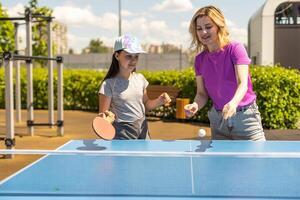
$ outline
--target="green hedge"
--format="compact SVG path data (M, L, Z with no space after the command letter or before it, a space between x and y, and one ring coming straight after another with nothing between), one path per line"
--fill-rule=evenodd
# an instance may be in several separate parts
M257 95L257 102L259 106L262 117L263 124L265 128L296 128L296 124L300 116L300 76L299 71L278 66L270 66L266 67L258 66L252 67L250 69L255 92ZM104 77L106 72L102 72L94 70L76 70L64 69L64 109L98 111L98 92L101 82ZM161 71L157 72L141 71L151 84L172 85L177 87L182 90L180 97L190 98L192 102L196 91L196 86L193 68L189 68L181 71ZM47 109L47 87L48 83L47 80L48 74L47 69L39 68L34 68L33 73L34 79L33 83L34 87L34 108L39 109ZM167 118L174 118L175 112L175 106L166 108L162 107L148 114ZM22 97L22 108L26 108L26 71L23 67L21 71ZM0 70L0 107L4 109L4 71L2 67ZM202 111L197 114L192 120L204 122L208 122L207 115L207 111L211 105L210 101ZM54 91L56 94L57 88L56 83L57 77L56 72L54 74Z
M289 69L278 66L265 66L263 67L251 67L251 72L253 84L254 89L257 95L257 102L259 106L263 121L263 126L266 128L297 128L296 125L300 115L300 75L299 70L293 69Z

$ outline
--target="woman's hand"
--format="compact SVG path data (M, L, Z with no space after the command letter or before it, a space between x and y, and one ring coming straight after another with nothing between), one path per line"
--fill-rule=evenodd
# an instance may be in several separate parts
M113 123L115 120L115 114L108 110L105 111L98 114L98 115L106 120L111 123Z
M169 106L171 102L171 99L169 95L165 92L163 93L158 97L159 99L160 104L162 105Z
M195 102L191 103L193 104L188 104L184 106L185 114L187 118L190 118L194 116L198 110L198 104Z
M228 103L224 105L222 112L223 117L225 120L235 115L236 113L237 105L231 102L228 102Z

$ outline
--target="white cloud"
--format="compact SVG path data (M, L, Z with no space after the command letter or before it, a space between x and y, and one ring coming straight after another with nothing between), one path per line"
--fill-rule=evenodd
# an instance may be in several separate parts
M118 16L114 13L108 13L110 12L105 13L101 16L97 16L92 13L89 5L85 8L80 8L72 6L57 6L59 7L55 7L53 14L57 20L66 24L69 26L85 27L89 26L94 27L99 27L101 28L110 30L114 28L117 24L118 20Z
M86 47L88 46L89 42L92 39L89 37L85 37L79 36L72 34L68 33L67 38L68 36L68 40L69 48L72 48L73 49L75 53L81 53L81 50Z
M118 25L118 14L109 12L103 13L100 17L93 13L91 7L87 5L84 7L79 7L71 3L67 5L58 6L53 9L53 15L57 21L67 24L69 32L67 36L69 48L72 48L76 53L80 53L82 49L86 47L92 38L93 39L98 38L103 41L106 46L113 46L114 40L117 35L107 34L103 33L103 31L108 30L111 32L117 33ZM123 18L122 23L122 33L130 33L137 36L143 44L161 44L162 42L177 45L183 44L184 46L188 45L187 40L189 37L187 29L189 22L182 22L179 27L171 29L165 21L161 20L151 20L151 15L144 13L146 12L134 13L127 10L123 10L122 13ZM185 5L183 10L181 3L186 1L167 0L163 2L163 8L172 11L180 11L187 9ZM15 16L13 13L22 12L24 7L21 3L8 10ZM86 32L80 30L80 33L72 32L71 33L72 27L79 27ZM23 42L21 46L24 47L24 41L25 30L21 30L21 34ZM95 36L90 36L91 31L95 33L99 32L99 37ZM170 6L170 2L176 5ZM181 9L177 8L181 6ZM190 2L189 0L185 2Z
M116 14L112 13L104 13L104 15L98 18L98 20L96 24L99 27L105 29L112 30L116 29L116 28L118 25L118 16Z
M121 12L122 18L123 16L126 17L134 15L133 14L133 13L127 10L122 10Z
M10 8L5 8L3 9L7 10L9 16L11 17L15 17L24 16L24 5L20 3L17 3L14 7Z
M190 21L184 21L180 23L180 27L186 29L187 31L190 25Z
M165 21L159 20L154 20L152 21L145 18L135 18L131 20L124 20L123 23L123 33L129 33L135 35L140 39L143 44L147 43L150 44L154 44L158 45L162 43L162 42L177 45L184 44L188 42L187 39L189 36L186 28L183 28L182 31L179 29L172 29L167 25ZM136 27L138 27L138 31L136 31Z
M158 11L164 11L177 12L181 12L188 11L194 8L190 0L164 0L162 3L154 5L153 10Z
M234 40L238 41L242 43L247 44L247 30L242 28L232 27L230 29L229 27L230 37L233 41Z
M236 26L234 22L228 19L225 19L226 24L228 27L232 27Z
M228 27L230 35L230 38L233 40L238 41L245 44L247 43L247 30L244 28L240 28L232 21L228 19L226 19L226 23Z
M96 16L87 8L81 8L69 6L59 6L54 8L53 14L58 21L65 23L69 25L81 26L94 24L95 23L97 22L97 16Z

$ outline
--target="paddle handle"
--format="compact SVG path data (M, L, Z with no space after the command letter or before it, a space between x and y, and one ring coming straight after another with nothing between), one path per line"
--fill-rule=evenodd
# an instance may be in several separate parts
M107 110L103 112L100 112L98 115L106 120L110 123L112 124L115 120L115 114L110 111Z

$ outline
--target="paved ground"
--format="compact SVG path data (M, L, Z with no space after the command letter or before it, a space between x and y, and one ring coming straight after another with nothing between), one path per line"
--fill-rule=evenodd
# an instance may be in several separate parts
M91 122L96 113L92 113L79 111L65 111L65 133L62 137L56 135L56 128L40 127L35 128L35 136L28 136L25 123L26 119L26 114L24 110L22 113L22 118L24 122L16 125L16 148L39 149L55 149L70 140L75 139L99 139L93 132L91 126ZM200 128L204 128L207 132L206 140L210 138L210 130L208 124L193 123L173 121L149 120L149 127L152 139L172 140L179 139L197 139L197 132ZM16 155L13 159L5 159L0 156L0 180L1 180L17 171L40 157L41 156L20 156ZM268 140L300 140L300 129L294 130L265 130L266 136ZM36 122L47 122L47 111L34 111ZM4 110L0 110L0 136L5 137L5 114ZM5 148L3 141L0 141L0 148Z

